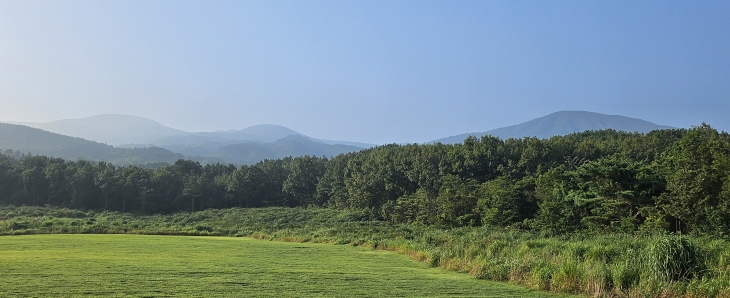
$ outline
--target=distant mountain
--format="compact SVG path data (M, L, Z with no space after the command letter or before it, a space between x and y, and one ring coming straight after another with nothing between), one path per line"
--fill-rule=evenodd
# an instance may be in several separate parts
M360 150L374 145L361 143L321 140L307 136L283 126L271 124L256 125L239 130L204 132L188 132L168 127L147 118L125 115L105 114L86 118L61 120L45 123L13 123L32 127L63 135L75 137L116 146L117 148L136 149L158 147L186 156L203 156L218 161L217 156L227 156L226 161L238 163L242 161L246 163L256 162L265 158L277 158L286 156L315 155L335 155L340 153ZM293 136L311 141L304 143L300 138L297 142L287 141L278 141ZM234 153L234 148L239 151Z
M268 145L271 150L281 157L292 156L310 155L317 156L333 156L345 153L353 152L362 150L364 148L338 144L325 144L320 142L316 142L308 138L301 136L291 135L278 140Z
M183 158L193 159L204 162L214 162L214 160L207 160L203 158L186 157L181 154L172 152L165 149L156 147L135 149L116 148L110 145L103 144L74 137L65 136L35 128L19 125L0 123L0 150L10 150L37 155L43 155L62 158L70 160L84 159L94 161L107 161L119 165L139 165L162 162L170 163Z
M271 124L256 125L239 130L234 130L207 132L188 132L168 127L149 119L135 116L111 114L106 114L78 119L67 119L44 123L18 122L8 122L12 124L17 124L37 128L64 135L76 137L125 148L136 148L156 146L177 150L201 153L210 153L225 145L236 144L248 141L263 143L269 143L291 135L304 136L314 141L329 144L340 144L368 148L376 145L370 144L341 141L321 140L307 136L283 126Z
M354 146L340 145L333 145L316 142L304 136L298 135L291 135L270 143L262 143L248 142L228 145L224 146L208 155L208 156L236 162L249 163L254 163L264 159L275 159L290 156L301 156L305 155L318 156L326 156L331 157L343 153L353 152L362 150L363 148Z
M671 129L672 127L660 125L639 119L616 115L607 115L593 112L579 111L559 111L539 118L515 125L496 129L484 132L467 133L440 139L433 141L447 144L460 143L470 135L478 137L485 135L491 135L502 139L530 137L547 138L590 130L612 129L621 131L646 133L653 130L662 129Z
M121 165L165 162L170 163L182 158L197 160L205 163L210 162L249 164L262 160L306 155L321 156L330 156L362 150L373 145L361 143L321 140L309 137L285 127L271 124L254 126L239 130L191 133L167 127L146 118L121 115L102 115L80 119L55 121L47 123L29 123L37 127L48 129L52 132L26 126L0 123L0 150L10 149L37 155L45 155L74 160L81 158L90 160L107 161ZM479 133L463 134L433 141L444 143L461 143L468 136L492 135L503 139L529 137L534 136L544 138L589 130L612 129L633 132L647 132L658 129L672 128L638 119L621 116L579 111L562 111L519 124ZM115 147L107 144L126 143L126 148ZM84 140L81 136L87 137L93 141Z
M330 152L320 148L312 149L309 143L314 143L323 148L338 148L339 142L335 141L325 141L309 137L290 129L279 125L266 124L253 126L240 130L205 132L193 133L189 135L165 138L157 141L154 145L187 155L212 156L218 157L228 156L227 160L238 161L242 160L247 162L269 158L275 158L289 156L311 155L315 152ZM293 146L287 156L275 150L276 146L280 146L284 141L280 140L295 137L311 142L297 142L288 146ZM354 146L348 145L339 151L335 150L339 154L341 150L349 151ZM232 153L235 147L238 153ZM364 147L358 147L358 151Z
M353 146L363 148L371 148L377 146L376 144L364 143L358 142L338 141L329 140L319 139L319 141L326 144L335 145L342 145Z
M219 131L203 133L198 133L196 134L203 135L217 136L225 139L238 140L246 140L264 142L273 142L291 135L304 136L303 134L283 126L271 124L263 124L248 127L240 130Z
M135 116L111 114L107 114L78 119L71 119L61 120L45 123L39 123L19 122L13 123L41 129L47 131L63 135L72 136L107 144L116 145L135 143L147 144L152 143L156 140L163 138L188 135L188 132L171 128L149 119Z

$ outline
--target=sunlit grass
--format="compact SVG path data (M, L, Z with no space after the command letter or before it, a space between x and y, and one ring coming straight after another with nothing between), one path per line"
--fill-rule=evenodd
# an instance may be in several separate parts
M51 207L27 207L0 206L0 235L65 234L128 234L247 237L275 241L325 243L339 247L359 247L367 251L380 250L395 252L420 262L419 266L439 267L462 273L465 277L512 283L536 290L587 295L594 297L730 297L730 242L719 238L641 233L633 234L579 234L554 236L528 231L484 226L447 229L416 224L396 224L370 220L360 212L310 208L274 208L209 210L197 212L147 216L112 212L94 212Z
M284 296L313 297L319 296L364 297L434 297L445 296L468 297L540 297L557 296L542 292L532 292L521 287L476 279L472 276L430 267L425 264L412 261L408 257L390 252L359 247L306 243L278 242L228 237L148 236L138 235L32 235L0 237L0 297L130 296L139 297L237 297Z

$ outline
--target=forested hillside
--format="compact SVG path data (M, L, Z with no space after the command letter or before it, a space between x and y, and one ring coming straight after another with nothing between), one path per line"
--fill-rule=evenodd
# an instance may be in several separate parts
M400 223L414 222L445 227L482 225L507 226L559 234L579 231L595 233L654 230L727 236L730 226L730 135L704 125L690 129L652 131L646 134L618 132L612 130L592 131L547 139L528 138L502 140L494 137L470 138L457 145L386 145L358 152L339 155L331 159L309 156L262 161L253 165L239 167L217 164L202 165L196 161L179 160L170 166L149 170L134 166L119 167L103 162L69 161L41 156L0 157L0 204L29 205L52 205L95 210L112 210L150 214L232 207L293 206L314 206L365 211L371 218Z

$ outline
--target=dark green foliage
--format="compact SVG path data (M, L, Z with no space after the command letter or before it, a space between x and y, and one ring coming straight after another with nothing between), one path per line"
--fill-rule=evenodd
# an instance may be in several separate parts
M282 186L282 191L293 199L288 202L289 205L316 206L322 206L324 202L319 200L320 197L316 196L317 186L326 169L325 166L327 162L327 158L320 158L307 156L303 156L292 160L288 167L288 175Z
M581 226L594 230L609 229L628 232L635 231L648 215L647 210L654 206L654 199L664 191L664 184L653 169L641 163L618 158L612 156L585 163L569 174L574 187L568 194L574 201L582 213Z
M235 207L295 206L324 207L362 212L371 219L452 227L484 225L530 229L556 234L577 232L598 233L639 233L654 231L706 234L727 237L730 230L730 136L705 125L687 130L664 130L647 133L628 133L611 130L591 131L546 139L531 138L502 140L494 137L469 138L456 145L433 144L385 145L329 158L309 156L266 160L237 168L233 165L211 164L203 165L197 160L176 160L173 165L150 169L134 166L117 166L104 162L70 161L50 157L25 155L15 151L6 151L0 159L0 204L65 206L75 208L155 214Z
M477 203L477 183L473 180L469 179L465 181L458 177L453 175L446 175L442 180L442 185L439 194L436 198L436 206L438 214L438 219L440 223L446 226L473 226L479 223L478 216L475 211Z
M491 225L502 226L509 226L523 221L530 215L534 215L538 207L535 202L534 191L534 179L528 178L516 181L510 179L505 176L501 176L496 179L488 181L482 184L479 191L478 209L482 218L483 223Z
M697 231L726 235L730 227L730 198L727 191L730 174L730 138L727 133L720 133L704 124L691 130L685 135L669 150L663 153L660 160L660 164L667 183L667 192L662 194L660 201L661 211L667 218L672 230L684 232Z
M561 234L575 230L580 228L581 214L580 210L575 201L568 196L569 191L572 185L563 168L558 168L550 170L537 178L536 183L535 195L539 203L539 209L533 221L534 228L545 230L553 234Z

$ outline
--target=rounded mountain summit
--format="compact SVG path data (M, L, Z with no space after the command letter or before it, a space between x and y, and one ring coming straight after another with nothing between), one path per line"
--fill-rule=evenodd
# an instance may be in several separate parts
M635 132L645 133L653 130L664 129L672 129L673 127L661 125L635 118L617 115L608 115L599 113L583 111L560 111L542 117L518 124L482 132L466 133L448 137L432 141L431 143L441 143L448 144L461 143L469 136L474 136L478 138L485 135L489 135L497 137L501 139L531 137L546 138L591 130L612 129L620 131Z

